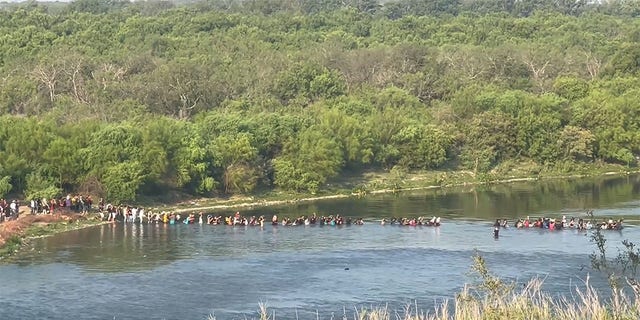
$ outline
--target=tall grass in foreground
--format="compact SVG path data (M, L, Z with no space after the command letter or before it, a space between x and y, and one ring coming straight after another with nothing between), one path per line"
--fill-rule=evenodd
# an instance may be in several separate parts
M505 319L503 320L522 319L530 320L537 319L543 320L554 319L591 319L595 320L616 319L640 319L640 301L637 297L632 300L619 291L614 293L611 299L604 301L600 298L594 288L587 285L586 289L576 290L576 296L571 298L554 298L541 290L543 281L536 279L530 281L522 290L511 292L501 297L491 296L477 297L468 286L454 299L454 305L451 309L448 301L443 302L432 312L419 312L417 306L409 306L402 311L391 311L386 308L356 311L352 318L363 320L450 320Z
M472 269L479 277L479 283L475 285L467 285L454 299L445 301L438 305L432 311L421 311L417 305L409 305L400 310L391 310L387 307L364 309L356 309L351 312L345 311L343 315L330 317L331 319L342 320L475 320L483 319L490 320L550 320L554 319L563 320L587 319L592 320L640 320L640 298L637 293L632 297L619 290L613 289L611 298L602 299L594 288L586 280L584 289L576 287L575 294L568 297L554 297L542 290L543 281L539 279L533 279L517 291L514 284L505 282L499 278L491 274L487 268L484 259L477 254L474 258ZM277 320L275 312L270 312L264 303L260 303L258 313L259 320ZM215 316L211 315L208 320L215 320ZM317 314L314 319L321 319Z

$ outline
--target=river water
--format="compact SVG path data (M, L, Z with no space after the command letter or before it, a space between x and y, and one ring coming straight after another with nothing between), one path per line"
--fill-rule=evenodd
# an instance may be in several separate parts
M493 239L491 224L497 218L583 216L588 208L601 217L624 218L627 226L623 231L606 231L608 242L613 245L623 239L640 241L640 228L636 228L640 215L640 176L504 184L478 187L466 187L324 201L243 211L244 215L297 216L314 212L365 218L366 224L349 226L239 227L200 225L153 225L113 224L72 232L38 240L31 250L0 266L0 319L206 319L210 314L219 319L257 319L258 303L264 302L277 319L342 319L345 312L350 319L358 308L387 306L399 310L409 303L416 304L419 310L430 311L434 305L453 297L465 283L475 281L469 270L475 250L486 258L489 268L497 274L520 283L537 276L545 279L545 289L554 294L570 294L591 274L591 282L605 292L603 278L590 269L589 255L594 249L586 233L573 230L556 231L503 229L498 239ZM442 227L406 227L378 224L381 217L421 216L442 216Z

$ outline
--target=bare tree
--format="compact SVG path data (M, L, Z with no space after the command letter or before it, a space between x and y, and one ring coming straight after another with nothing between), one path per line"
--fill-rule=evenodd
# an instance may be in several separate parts
M40 65L36 66L32 73L33 78L46 88L50 102L54 102L56 97L57 93L56 91L59 79L59 71L57 67L52 64L47 65Z
M591 80L593 80L597 78L600 72L602 64L602 59L598 57L594 54L591 52L584 52L585 64L586 69L591 78Z
M64 66L63 70L71 86L71 93L74 98L77 102L85 104L88 103L88 96L85 89L85 84L84 77L82 73L84 65L84 61L81 59L74 59L70 61L65 59Z
M111 63L103 63L100 67L93 71L91 73L92 78L100 84L102 90L106 90L111 84L120 82L124 80L124 78L128 71L128 67L119 66L115 64Z
M443 49L441 53L441 60L452 70L458 75L470 80L475 80L486 76L489 70L489 62L485 54L481 49L473 47L458 47L452 46Z
M520 60L529 70L531 78L533 81L541 91L545 91L547 87L547 83L549 79L553 79L565 67L564 60L562 60L563 54L551 47L542 45L543 46L534 44L520 50L519 55ZM551 60L555 58L556 60Z

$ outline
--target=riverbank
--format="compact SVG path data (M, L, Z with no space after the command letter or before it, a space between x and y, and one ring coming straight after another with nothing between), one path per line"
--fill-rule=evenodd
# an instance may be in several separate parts
M256 196L236 197L228 199L218 198L201 198L159 207L152 200L141 204L154 210L172 211L182 213L189 212L245 209L292 204L313 201L354 197L363 197L369 195L465 186L477 186L493 184L605 176L636 174L640 171L630 171L626 168L608 166L599 171L590 170L586 173L560 174L541 174L525 176L521 174L505 175L494 173L478 176L468 171L408 173L393 171L387 173L377 172L370 172L357 177L345 177L327 185L321 194L315 194L272 192L261 194ZM80 215L41 215L35 216L24 214L29 211L27 207L21 207L21 219L0 224L0 259L16 252L30 239L93 226L105 223L93 216L84 217Z
M0 260L12 255L28 244L29 240L53 235L74 230L95 226L104 223L104 222L90 216L83 216L79 214L30 215L26 214L22 213L19 219L5 222L0 225Z
M392 172L387 173L375 172L366 173L358 177L345 177L330 184L321 193L315 194L276 192L275 191L253 196L225 198L200 198L168 205L159 209L180 212L214 211L218 210L247 209L262 207L286 205L306 202L353 197L363 197L369 195L456 187L465 186L476 186L522 182L580 178L630 175L640 173L640 170L630 170L624 166L608 166L586 169L576 173L539 172L531 175L531 170L522 170L513 174L501 174L497 172L480 175L476 175L469 171L433 171L425 173L412 173Z

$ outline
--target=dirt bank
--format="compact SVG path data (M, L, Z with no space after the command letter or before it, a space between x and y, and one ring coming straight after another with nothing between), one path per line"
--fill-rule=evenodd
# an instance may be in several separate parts
M59 213L51 215L35 215L25 214L26 210L21 207L19 219L0 223L0 248L4 247L8 241L19 239L21 243L23 239L37 234L40 236L49 235L57 233L95 225L90 218L74 213L67 213L63 214ZM64 225L64 227L57 227L60 225Z

